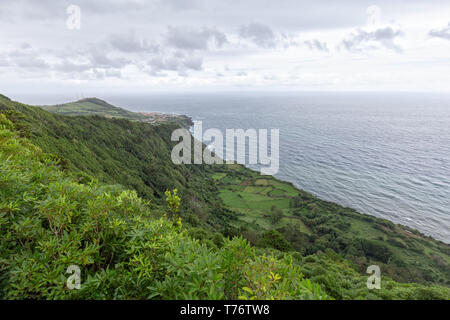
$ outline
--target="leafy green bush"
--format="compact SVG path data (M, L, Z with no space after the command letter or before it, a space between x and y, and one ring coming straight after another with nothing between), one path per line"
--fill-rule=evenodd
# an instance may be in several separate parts
M269 230L265 232L264 232L258 242L257 245L261 247L271 247L277 249L281 251L287 251L292 250L292 245L284 238L282 234L275 230Z

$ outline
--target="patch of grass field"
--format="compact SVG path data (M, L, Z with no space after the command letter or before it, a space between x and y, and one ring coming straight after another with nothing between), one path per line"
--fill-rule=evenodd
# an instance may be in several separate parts
M252 201L248 201L247 203L250 208L259 209L264 209L269 211L272 207L273 206L274 206L281 209L288 208L289 208L289 199L277 199L275 200Z
M310 229L304 224L302 220L298 219L297 218L297 223L299 227L300 232L304 233L308 235L312 235L312 233Z
M245 190L245 186L239 185L230 185L229 184L228 189L234 191L243 192Z
M265 188L261 193L266 195L270 195L269 194L273 189L273 187L271 186L269 186Z
M238 185L242 183L242 180L240 178L234 177L227 175L220 180L220 183L224 185L224 186L229 185Z
M264 191L268 188L264 186L246 186L244 190L247 193L259 193L264 194Z
M272 189L274 190L270 191L268 195L271 196L283 196L285 195L285 191L280 189Z
M220 180L226 176L226 173L222 173L221 172L213 174L212 178L215 180Z
M286 196L287 195L293 197L295 197L299 195L299 193L294 187L287 183L283 183L273 180L274 181L272 184L276 189L283 190Z
M286 224L294 221L300 225L303 233L310 233L306 226L297 218L293 218L289 208L291 195L296 196L295 190L289 184L280 182L272 178L262 178L256 173L249 175L245 178L240 180L233 174L227 174L223 172L214 174L214 177L219 183L220 196L227 207L239 213L239 219L246 225L250 225L256 229L267 229L284 226ZM285 217L275 226L273 225L270 218L272 211L272 206L282 210ZM242 170L238 166L236 170Z
M242 192L242 196L245 200L249 202L252 201L256 202L257 201L266 201L271 200L271 198L266 196L266 195L256 193L248 192L244 192L246 191Z
M380 231L374 228L369 224L365 222L358 219L353 219L352 217L351 222L351 227L350 229L354 232L365 236L365 238L376 239L383 236L383 232Z
M220 190L220 194L219 195L226 205L232 208L248 208L247 204L243 198L238 195L241 195L237 192L234 192L230 190L226 189L222 190Z
M268 184L268 180L266 179L255 179L257 180L253 183L256 185L258 185L267 186Z

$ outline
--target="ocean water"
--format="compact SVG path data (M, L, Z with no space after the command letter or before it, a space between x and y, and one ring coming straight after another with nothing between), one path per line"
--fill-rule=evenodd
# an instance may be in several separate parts
M385 93L263 93L160 94L136 95L103 95L99 97L111 103L133 111L156 111L189 115L195 120L203 120L203 130L210 128L227 129L263 129L278 128L280 132L280 168L276 177L291 182L298 187L312 193L325 200L332 201L359 211L409 226L450 244L450 95L437 94ZM29 103L36 102L34 98Z

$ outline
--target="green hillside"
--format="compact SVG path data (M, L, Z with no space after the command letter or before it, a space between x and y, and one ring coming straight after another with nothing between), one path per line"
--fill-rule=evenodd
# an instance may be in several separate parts
M272 177L268 178L240 166L234 166L216 174L216 184L225 207L237 213L237 220L232 223L255 246L268 246L263 230L276 230L289 244L288 251L295 250L304 256L331 249L352 262L362 274L368 266L374 264L379 265L383 273L398 281L405 282L436 283L449 285L450 257L449 245L421 234L416 230L382 219L359 213L352 209L343 207L334 203L324 201L287 183L278 180Z
M106 117L111 118L125 118L133 120L140 120L141 116L137 113L132 112L112 105L100 99L96 98L87 98L76 101L63 104L55 105L49 105L41 106L44 110L65 115L71 115L69 116L80 115L97 115Z
M318 285L304 278L295 264L287 257L277 258L267 255L260 255L241 238L231 240L220 238L220 247L210 248L205 244L191 238L179 218L162 216L152 209L148 202L138 197L136 193L117 186L110 186L96 183L80 184L64 172L53 159L20 135L13 125L4 115L0 114L0 227L2 234L0 241L0 298L5 299L227 299L245 298L278 299L325 299L329 298ZM79 290L70 290L66 285L65 271L71 264L80 267L83 276Z
M173 165L170 159L170 133L179 125L173 122L153 124L94 116L64 116L15 102L0 96L0 116L4 115L1 132L0 224L2 231L0 270L0 297L68 298L75 297L91 299L114 298L265 298L288 299L323 298L346 299L450 299L450 246L405 227L321 200L284 182L257 173L238 165ZM88 270L83 279L83 289L75 292L65 290L65 268L71 264L77 264ZM382 275L382 290L367 290L365 269L372 264L380 265ZM181 204L176 213L166 208L165 190L178 188ZM33 285L23 281L32 277ZM52 265L59 267L49 273Z
M183 126L192 125L190 120L187 116L181 115L168 115L155 112L149 113L142 113L132 112L119 107L114 106L98 98L85 98L78 101L55 105L47 105L39 106L43 109L50 112L70 116L78 116L95 115L105 117L107 118L126 119L134 121L139 121L151 123L169 122L173 122Z

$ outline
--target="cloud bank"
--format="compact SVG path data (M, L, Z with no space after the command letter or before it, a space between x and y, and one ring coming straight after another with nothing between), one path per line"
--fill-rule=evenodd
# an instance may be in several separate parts
M441 90L446 91L450 76L449 41L440 41L435 39L450 40L449 4L436 0L420 0L409 3L407 7L387 0L371 1L325 1L287 0L282 2L271 0L223 1L215 0L99 0L55 1L5 0L0 3L0 85L4 90L19 91L26 85L37 90L41 87L69 90L92 90L113 88L123 90L233 90L242 88L256 90ZM81 12L80 29L72 30L67 27L67 7L73 4L79 6Z

